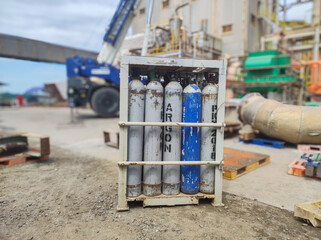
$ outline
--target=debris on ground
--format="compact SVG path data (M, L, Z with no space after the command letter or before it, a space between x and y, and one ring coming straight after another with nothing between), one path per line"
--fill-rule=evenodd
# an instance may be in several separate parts
M32 161L41 161L49 159L50 150L49 137L47 136L25 132L23 133L8 131L0 131L0 167L8 166L12 166Z
M117 195L117 166L107 161L103 158L94 158L68 151L61 148L53 147L49 161L28 163L9 168L0 169L1 173L0 178L0 239L142 239L174 239L179 235L178 239L193 239L201 237L203 239L318 239L320 235L319 229L304 225L293 217L293 212L268 205L257 201L226 193L223 195L224 208L214 207L207 202L202 203L198 206L152 207L144 208L140 205L132 204L129 212L116 213Z
M295 207L294 216L305 220L313 226L316 227L321 227L321 200L316 201L310 202L309 202L296 205Z

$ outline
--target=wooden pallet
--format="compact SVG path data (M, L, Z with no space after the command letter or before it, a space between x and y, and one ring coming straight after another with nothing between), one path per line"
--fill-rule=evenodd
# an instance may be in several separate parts
M187 205L194 204L198 205L200 199L212 199L212 205L214 205L215 194L205 194L198 192L200 193L194 194L188 194L180 193L177 195L165 195L163 194L155 196L148 196L141 194L140 196L136 197L127 197L127 201L129 202L133 202L137 201L139 202L143 202L143 207L150 206L168 206L183 205Z
M241 128L241 124L237 122L234 123L230 122L226 122L226 126L224 128L224 137L227 138L232 136L238 132Z
M37 134L23 132L25 133L4 132L0 132L0 142L3 143L19 141L23 141L28 143L28 147L27 151L13 155L8 156L0 157L0 167L12 166L28 162L37 161L44 161L49 159L50 152L50 148L49 137ZM30 140L36 140L39 146L35 147L30 146Z
M224 159L223 157L224 163L224 178L227 179L231 180L236 178L256 169L261 166L268 164L270 161L270 157L267 155L260 154L249 152L242 151L228 148L224 148Z
M304 177L305 175L305 168L306 170L305 164L306 166L306 161L302 160L296 160L294 161L289 165L288 174L297 176Z
M26 157L22 154L17 154L17 155L6 157L1 157L0 160L0 167L8 166L12 166L25 163L26 161Z
M321 200L320 200L313 202L309 202L296 205L295 208L294 212L294 216L305 220L312 224L315 227L321 227Z
M242 140L244 139L239 138L239 141L248 144L253 144L267 147L280 148L284 148L286 142L277 140L263 139L259 138L254 138L248 141Z
M249 141L255 138L256 136L255 132L254 131L252 132L240 132L242 131L239 132L240 138L241 139L245 141Z
M13 166L26 163L27 162L40 161L44 161L49 159L49 155L39 156L33 156L25 153L21 153L16 155L5 157L0 158L0 167Z
M119 149L119 133L118 131L114 132L116 131L103 131L104 139L105 144L108 146ZM111 141L111 138L113 134L116 139L116 141Z

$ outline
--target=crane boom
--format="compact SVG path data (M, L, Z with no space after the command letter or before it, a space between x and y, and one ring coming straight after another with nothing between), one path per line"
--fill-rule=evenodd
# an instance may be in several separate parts
M119 76L120 70L116 67L112 65L117 53L121 46L129 27L130 26L135 15L135 12L140 3L140 0L120 0L120 2L104 36L104 42L101 50L97 58L97 61L91 58L84 59L83 57L79 56L70 57L66 59L66 63L68 80L68 98L70 107L84 107L89 103L92 109L101 116L106 117L110 117L115 116L119 109Z
M149 39L149 35L151 23L151 19L153 8L153 6L154 0L149 0L147 16L146 17L146 21L145 32L143 45L142 50L142 56L146 56L147 55L148 43Z
M104 38L104 42L101 50L97 58L98 63L112 64L115 59L117 53L126 35L128 29L131 24L133 19L135 15L135 9L139 4L141 0L121 0L113 17L105 34Z

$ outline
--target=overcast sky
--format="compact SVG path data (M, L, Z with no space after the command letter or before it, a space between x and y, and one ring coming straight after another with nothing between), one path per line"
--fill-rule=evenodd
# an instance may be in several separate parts
M83 49L99 52L101 47L105 30L109 23L120 0L0 0L0 33L14 35L43 41ZM66 80L65 65L61 64L31 62L19 60L0 58L0 81L9 84L1 89L3 92L8 91L18 93L23 93L31 87L40 86L48 82ZM308 3L291 9L288 13L288 20L298 19L303 20L309 20L312 4ZM287 0L287 3L293 2L295 0ZM283 4L283 0L279 1Z
M10 34L44 41L59 44L90 50L99 51L101 46L105 30L109 23L120 0L0 0L0 33ZM312 3L294 7L288 11L287 15L289 20L297 19L306 20L310 19ZM296 0L287 0L288 4ZM280 0L280 4L283 4L284 0ZM280 16L282 20L284 16Z
M103 41L105 30L109 23L120 0L0 0L0 33L14 35L43 41L83 49L99 52ZM2 58L0 58L0 81L9 84L1 89L2 92L23 93L32 87L41 86L45 83L66 80L66 68L64 64L44 63Z
M99 51L102 43L105 30L109 23L120 0L0 0L0 33L20 36L33 39L80 48L85 49Z

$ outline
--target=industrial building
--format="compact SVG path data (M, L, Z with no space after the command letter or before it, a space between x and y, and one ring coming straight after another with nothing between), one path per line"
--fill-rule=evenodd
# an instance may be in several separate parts
M178 18L182 19L182 26L189 36L196 34L207 34L221 42L216 50L222 51L223 56L243 56L248 52L256 51L260 49L260 40L262 36L272 33L272 22L260 15L260 9L270 7L269 4L275 4L276 1L262 1L258 0L250 1L216 0L211 1L207 0L186 1L176 0L166 0L164 1L155 1L153 12L158 14L153 14L151 23L155 29L157 26L162 27L170 25L171 18ZM141 33L144 31L146 15L146 4L143 0L139 6L138 16L133 20L132 27L132 35ZM229 14L219 14L223 12ZM200 37L199 41L203 41Z
M197 0L193 1L171 0L155 1L154 7L153 11L158 14L153 14L151 22L153 28L166 26L171 29L170 18L178 18L182 19L182 26L189 36L197 33L202 32L220 40L220 43L217 50L221 51L223 57L244 56L250 52L272 48L276 48L277 43L280 37L276 34L283 29L284 38L283 47L291 51L301 51L309 49L315 49L318 43L310 44L313 39L319 41L318 37L320 25L320 6L319 1L314 1L312 23L308 24L303 22L287 21L285 9L289 10L297 4L302 4L313 1L299 1L294 4L290 4L285 8L279 9L282 1L272 0L235 1L231 0ZM137 15L132 24L132 32L133 36L144 32L146 21L146 1L141 1ZM293 46L288 46L291 41ZM224 12L230 14L219 14ZM297 42L300 37L301 42Z

